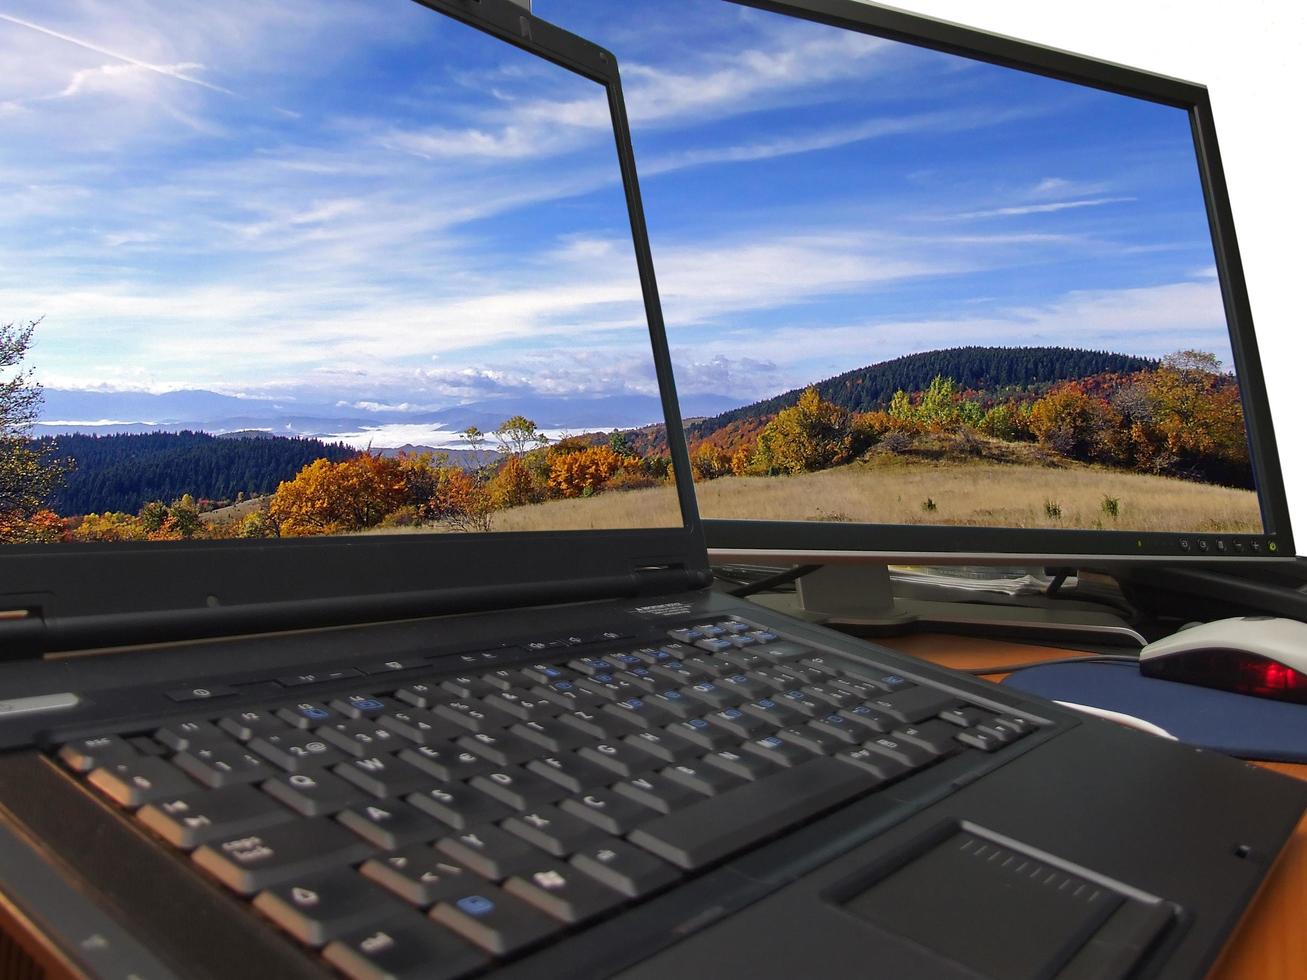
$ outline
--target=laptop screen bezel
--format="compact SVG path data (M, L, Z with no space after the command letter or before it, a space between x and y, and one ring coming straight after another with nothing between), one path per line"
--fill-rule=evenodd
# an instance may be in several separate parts
M863 524L704 518L708 547L715 560L819 561L828 559L992 563L1035 562L1107 566L1125 562L1209 563L1270 562L1292 560L1295 553L1286 496L1251 311L1208 94L1204 86L857 0L730 0L738 4L1151 101L1184 110L1189 116L1230 338L1241 388L1254 477L1263 521L1262 534L1242 534L1073 530L972 526Z
M682 526L580 531L354 535L264 540L83 544L7 545L0 548L0 611L38 615L48 624L85 616L124 622L158 613L201 612L257 605L281 605L405 594L419 596L447 591L469 596L484 588L503 597L506 587L564 586L568 580L585 579L592 594L596 582L611 578L615 595L631 592L641 570L671 570L684 573L685 582L707 582L707 557L696 505L642 207L617 61L610 51L529 14L510 0L411 0L439 15L446 15L600 84L607 93L634 245L682 520Z

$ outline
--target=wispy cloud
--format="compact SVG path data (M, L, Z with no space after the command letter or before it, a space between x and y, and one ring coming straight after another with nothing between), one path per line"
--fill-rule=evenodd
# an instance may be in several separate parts
M198 64L164 65L147 62L122 52L112 50L97 44L11 15L0 13L0 20L11 23L93 52L113 58L128 65L233 97L236 93L226 88L204 80L187 72L204 66ZM86 79L75 76L68 89L75 89ZM62 94L66 96L74 93L66 89Z
M1056 213L1062 211L1104 206L1135 201L1135 197L1103 197L1097 198L1062 201L1037 204L1026 204L953 214L939 220L963 220Z

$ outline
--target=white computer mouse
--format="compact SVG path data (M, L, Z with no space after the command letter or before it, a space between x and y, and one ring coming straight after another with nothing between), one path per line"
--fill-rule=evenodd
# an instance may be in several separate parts
M1140 668L1143 675L1274 699L1307 703L1307 624L1295 620L1265 616L1247 616L1220 620L1190 627L1147 645L1140 652Z

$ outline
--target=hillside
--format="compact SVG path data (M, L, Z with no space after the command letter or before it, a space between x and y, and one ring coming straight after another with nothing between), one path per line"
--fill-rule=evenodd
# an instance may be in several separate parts
M1156 368L1156 360L1108 352L1056 347L1003 348L971 346L917 353L845 372L814 385L822 399L854 412L864 412L886 407L897 390L912 392L924 390L937 375L955 380L961 389L983 392L997 397L1013 392L1044 388L1056 382L1107 373L1124 373ZM686 424L687 437L693 443L733 423L762 420L797 402L803 388L796 388L771 398Z
M168 503L188 493L197 499L231 500L239 493L250 495L272 492L280 481L292 479L302 467L322 457L337 461L356 455L354 449L310 439L271 437L262 433L256 438L228 438L195 432L103 435L64 435L36 440L40 444L54 443L58 455L77 462L62 488L50 502L59 514L102 513L106 511L137 512L144 503L156 500Z

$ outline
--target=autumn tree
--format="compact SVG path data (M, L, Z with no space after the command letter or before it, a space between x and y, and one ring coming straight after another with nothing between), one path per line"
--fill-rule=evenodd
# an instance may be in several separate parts
M693 479L697 481L713 480L732 473L732 456L722 448L709 442L703 442L695 449L690 458Z
M556 456L550 464L549 489L559 496L567 498L587 496L602 489L607 482L625 466L634 461L629 457L620 456L605 445L588 447Z
M489 532L492 528L492 519L495 507L486 486L480 481L460 467L451 466L440 469L436 489L420 510L425 519L433 520L455 530L477 532Z
M390 512L405 503L406 489L402 468L398 460L364 453L338 464L322 458L302 469L294 479L280 484L269 506L269 514L277 521L282 536L295 536L355 531L377 525Z
M855 450L852 418L849 412L821 398L813 386L803 392L796 404L779 412L759 435L755 455L755 470L766 472L780 472L793 474L821 469L849 461Z
M37 421L43 400L41 385L34 380L32 369L22 370L21 365L27 354L38 320L22 325L0 324L0 423L0 541L20 541L25 539L27 522L43 508L46 501L62 482L70 463L56 458L54 445L50 443L33 444L28 438L31 426Z

